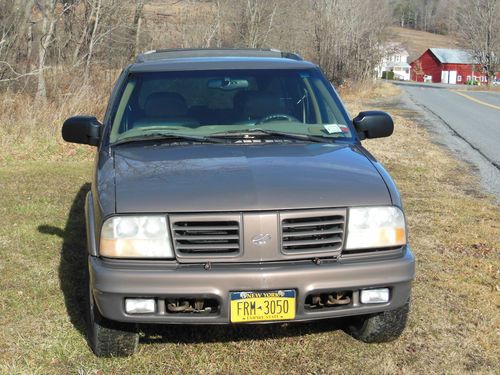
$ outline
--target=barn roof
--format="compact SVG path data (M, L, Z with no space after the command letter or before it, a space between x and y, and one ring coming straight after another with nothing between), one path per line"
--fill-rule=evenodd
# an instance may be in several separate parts
M436 57L441 63L464 64L477 64L477 61L472 55L469 51L457 49L435 48L428 48Z

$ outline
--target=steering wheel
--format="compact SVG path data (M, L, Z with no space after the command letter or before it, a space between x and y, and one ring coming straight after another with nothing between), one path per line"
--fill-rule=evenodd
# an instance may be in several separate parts
M298 119L290 115L286 114L272 114L262 118L255 123L255 125L257 125L272 121L281 120L285 120L290 122L294 121L296 122L300 122Z

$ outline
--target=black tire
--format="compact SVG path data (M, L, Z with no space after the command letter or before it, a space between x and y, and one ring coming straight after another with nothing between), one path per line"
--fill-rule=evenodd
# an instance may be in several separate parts
M410 302L407 302L406 304L396 309L382 312L374 315L360 316L352 318L347 324L346 332L358 340L368 343L376 343L389 342L395 340L401 335L405 328L410 308Z
M89 345L96 356L101 357L124 357L133 355L136 351L138 346L139 336L136 325L118 322L107 319L102 316L94 302L94 299L91 291L89 279L87 271L86 283L87 282L86 304L87 330L87 338Z

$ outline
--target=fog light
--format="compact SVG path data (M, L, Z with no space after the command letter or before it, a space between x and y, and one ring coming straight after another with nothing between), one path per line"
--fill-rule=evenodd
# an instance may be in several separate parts
M125 307L126 313L131 314L136 314L155 313L156 309L155 299L125 299Z
M382 303L387 303L389 300L389 289L387 288L381 288L379 289L375 289L361 290L361 303L365 304Z

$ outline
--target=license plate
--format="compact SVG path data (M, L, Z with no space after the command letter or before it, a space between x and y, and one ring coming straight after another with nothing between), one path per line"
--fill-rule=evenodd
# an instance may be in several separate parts
M272 321L290 320L295 318L296 295L295 290L280 290L278 291L239 292L231 292L230 317L232 323L241 322Z

